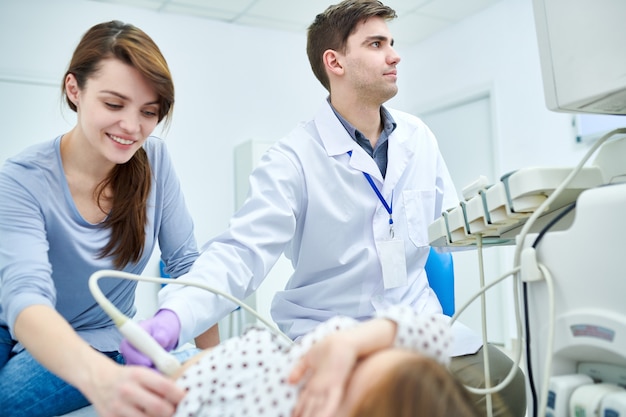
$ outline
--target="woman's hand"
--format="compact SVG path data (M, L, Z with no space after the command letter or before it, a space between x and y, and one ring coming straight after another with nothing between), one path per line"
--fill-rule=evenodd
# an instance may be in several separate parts
M289 382L293 384L304 382L304 384L293 412L293 417L332 417L339 406L343 396L347 382L357 361L359 354L355 346L351 344L343 334L338 333L329 336L312 346L310 350L298 361L289 376Z
M16 319L15 330L18 339L43 366L81 391L94 406L99 416L106 417L172 417L178 403L186 394L175 382L152 369L138 366L122 366L96 350L86 343L53 308L41 305L33 305L24 309ZM57 343L45 343L54 339Z
M94 381L93 389L88 393L88 397L93 404L99 416L106 417L132 416L141 417L171 417L175 412L176 406L186 393L171 380L152 369L136 366L124 366L116 365L108 368L98 381Z

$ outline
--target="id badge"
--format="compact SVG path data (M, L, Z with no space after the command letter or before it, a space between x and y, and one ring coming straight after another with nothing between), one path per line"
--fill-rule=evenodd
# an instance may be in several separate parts
M404 241L399 239L389 239L387 240L382 240L377 242L379 256L381 263L383 276L384 288L388 289L400 287L408 285L408 281L406 269L406 265Z

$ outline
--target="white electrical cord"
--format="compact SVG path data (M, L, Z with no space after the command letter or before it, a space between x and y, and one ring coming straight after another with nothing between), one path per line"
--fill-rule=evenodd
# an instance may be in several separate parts
M554 191L532 214L524 224L518 236L518 243L516 246L514 261L514 266L519 266L520 264L521 252L523 248L523 243L526 236L534 223L563 191L581 170L584 165L602 144L612 136L619 134L626 134L626 128L619 128L607 133L595 142L578 164Z
M491 383L491 376L488 344L487 326L486 317L487 314L486 309L486 292L481 292L481 313L483 349L483 363L485 379L485 390L489 391L492 388ZM485 285L485 278L484 274L482 234L478 234L477 239L478 260L479 276L480 287L483 288ZM492 394L488 393L486 396L486 403L487 417L493 417L492 398Z
M521 363L521 349L518 350L514 363L506 377L498 384L490 388L477 388L466 386L467 390L475 394L482 395L494 394L501 390L512 381L515 376L520 363ZM488 290L510 276L519 272L520 268L519 266L504 274L492 282L484 286L469 299L461 307L457 309L451 320L451 324L455 322L462 313L479 297ZM521 335L521 327L519 330L518 337Z
M174 356L164 350L139 324L123 314L105 297L96 281L104 277L117 278L163 284L171 284L193 286L211 292L227 299L253 315L274 333L283 338L290 344L294 343L288 336L281 332L277 328L242 301L230 295L219 290L200 283L188 281L180 278L175 279L144 276L116 270L100 270L92 274L89 279L89 288L94 298L103 309L111 318L122 334L139 350L151 359L157 368L166 375L172 375L180 365Z

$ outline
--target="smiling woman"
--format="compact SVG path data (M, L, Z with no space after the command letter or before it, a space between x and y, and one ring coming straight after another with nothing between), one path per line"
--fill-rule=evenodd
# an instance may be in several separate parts
M168 65L157 46L148 35L133 25L112 21L96 25L87 31L76 48L64 77L62 91L68 105L76 114L76 126L52 140L35 145L8 159L0 171L0 333L0 408L6 416L57 416L83 407L92 402L98 415L170 416L184 393L171 381L147 369L122 367L124 360L118 351L121 335L88 292L87 278L95 271L106 267L141 274L158 243L168 274L175 278L187 272L198 255L191 218L186 208L178 180L163 141L150 135L160 122L169 120L174 105L174 87ZM136 282L105 283L104 292L125 315L133 316ZM217 334L214 327L208 334Z
M151 181L148 162L142 147L149 134L153 131L158 122L157 116L158 108L153 90L138 70L119 60L110 58L102 61L98 72L80 88L76 75L68 73L65 82L67 100L81 108L77 112L78 121L75 128L64 136L61 142L61 154L65 159L64 169L70 190L79 211L90 223L109 222L114 234L117 228L129 226L127 212L135 207L144 208ZM141 248L138 244L144 240L134 236L143 232L143 222L140 217L136 225L131 226L128 242L118 241L119 252L129 250L124 257L136 261ZM119 217L124 221L116 222L107 217L115 200L122 205L126 200L113 198L115 192L127 194L135 202L120 206ZM139 188L127 191L124 186L117 187L111 175L116 171L116 182L127 176L121 171L129 171ZM94 201L93 190L102 196ZM129 90L133 94L121 94ZM120 259L122 265L126 259Z

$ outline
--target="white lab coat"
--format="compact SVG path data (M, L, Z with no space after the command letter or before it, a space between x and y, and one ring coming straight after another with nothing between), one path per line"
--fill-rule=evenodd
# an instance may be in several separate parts
M337 315L344 315L360 320L372 317L374 313L394 304L411 305L417 312L432 313L441 312L441 307L427 280L424 267L429 251L428 227L444 210L458 203L457 194L433 134L421 120L413 116L389 109L398 126L389 137L387 173L384 180L374 160L351 138L326 101L313 120L299 126L267 151L250 177L250 195L232 219L228 230L205 244L199 257L185 279L199 280L243 300L256 289L284 251L295 270L284 291L276 293L272 306L272 316L282 330L293 338L303 335L319 323ZM160 306L176 311L182 323L181 342L191 339L234 309L233 304L219 297L195 288L169 285L160 293ZM376 241L389 237L389 215L362 172L369 173L387 202L392 203L395 237L403 240L406 254L408 285L390 289L384 288Z

